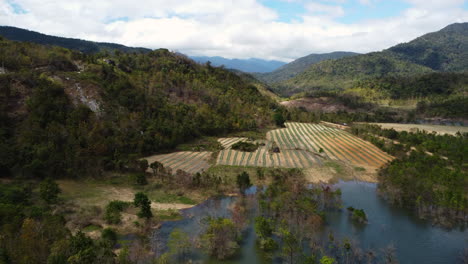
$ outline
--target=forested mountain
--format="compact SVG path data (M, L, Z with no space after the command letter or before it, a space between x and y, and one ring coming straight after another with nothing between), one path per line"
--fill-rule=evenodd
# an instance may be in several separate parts
M259 72L263 73L266 72L270 72L286 64L285 62L272 60L270 61L255 58L245 59L229 59L217 56L213 57L201 56L191 56L191 58L197 62L201 63L205 63L210 61L213 66L224 66L225 68L239 70L245 72Z
M50 45L57 46L80 51L86 53L95 53L106 50L118 50L124 52L150 52L150 49L142 48L135 48L113 43L94 42L85 40L52 36L24 29L14 27L6 26L0 26L0 35L10 40L26 42L31 42L44 45Z
M293 77L303 72L310 66L325 60L336 59L352 56L359 55L358 53L350 52L343 52L340 51L336 52L321 54L311 54L297 59L287 64L280 67L272 72L264 73L259 73L255 74L256 78L269 84L282 81Z
M397 45L385 51L385 53L392 53L396 54L401 58L433 69L439 71L464 71L468 69L468 23L457 23L448 26L437 32L426 34L410 42Z
M439 79L438 75L431 73L439 71L466 71L468 67L468 23L454 24L434 33L427 34L408 43L401 44L384 51L333 60L324 61L313 65L300 74L292 78L273 85L276 91L285 95L289 95L301 92L307 92L317 90L343 90L354 88L372 90L371 86L362 86L363 83L373 83L373 86L384 87L386 83L378 83L382 80L394 77L403 77L407 80L414 78L419 79L423 75ZM408 97L414 94L399 93L404 97Z
M0 38L0 65L4 66L0 75L0 175L17 174L39 177L55 177L89 175L99 175L102 171L125 168L142 155L170 149L182 142L204 135L213 135L242 130L253 130L273 124L272 110L279 107L274 100L262 95L256 88L235 74L225 69L197 64L187 57L161 49L142 54L120 53L109 55L105 53L87 54L58 47L53 47L24 42L16 42Z

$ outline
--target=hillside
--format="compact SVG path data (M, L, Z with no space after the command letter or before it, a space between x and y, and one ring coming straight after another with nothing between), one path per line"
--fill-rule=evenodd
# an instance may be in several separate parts
M35 177L55 177L89 175L99 175L106 170L123 170L133 165L138 157L174 148L178 144L201 136L222 134L234 131L252 130L273 125L272 110L279 106L271 99L262 95L256 88L233 73L224 69L199 65L186 57L161 49L144 54L133 54L123 53L105 56L97 54L89 55L67 49L0 39L1 65L5 65L0 74L0 149L0 171L2 175L14 174L29 175Z
M410 76L416 74L423 74L433 72L430 68L399 59L395 56L393 56L379 52L344 58L337 60L329 60L313 65L305 71L292 78L285 81L273 84L277 91L286 95L290 95L304 91L325 90L340 90L350 88L359 80L371 78L380 78L386 76Z
M69 49L77 50L86 53L95 53L106 50L118 50L124 52L150 52L150 49L142 48L135 48L113 43L96 42L78 39L53 36L48 35L24 29L14 27L6 26L0 26L0 35L10 40L25 42L30 42L45 45L50 45L57 46Z
M285 62L272 60L270 61L255 58L245 59L229 59L217 56L216 57L198 56L189 56L195 61L201 63L205 63L210 61L213 66L224 66L225 68L238 70L251 73L254 72L270 72L286 64Z
M436 71L462 71L468 69L467 59L468 53L468 23L454 24L434 33L427 34L408 43L401 44L384 51L333 60L324 61L313 65L299 75L284 81L273 84L276 91L284 95L290 95L302 92L310 92L316 90L343 90L354 88L372 90L372 87L363 87L361 83L378 83L381 79L403 77L409 79L425 78L420 76L431 76L440 79L437 75L426 75ZM399 94L404 97L409 97L414 95L401 93ZM384 82L373 86L385 86Z
M410 42L397 45L384 52L389 53L397 54L401 58L433 69L439 71L464 71L468 69L468 23L457 23L448 26L437 32L426 34Z
M286 80L295 76L301 73L305 70L312 65L320 62L325 60L336 59L352 56L359 55L358 53L348 52L342 52L338 51L338 52L327 53L323 54L311 54L297 59L271 72L265 73L257 73L253 75L260 80L269 84Z

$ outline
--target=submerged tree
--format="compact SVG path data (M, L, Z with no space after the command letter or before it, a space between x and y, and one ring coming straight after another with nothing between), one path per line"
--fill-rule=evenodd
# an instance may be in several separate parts
M236 182L241 194L245 194L245 190L251 186L252 185L250 179L250 177L248 173L244 171L241 174L237 175Z
M209 225L206 232L202 237L202 245L208 254L215 257L220 260L228 258L235 254L235 253L239 247L238 240L239 240L238 231L235 226L234 222L230 219L224 218L218 218L209 220Z

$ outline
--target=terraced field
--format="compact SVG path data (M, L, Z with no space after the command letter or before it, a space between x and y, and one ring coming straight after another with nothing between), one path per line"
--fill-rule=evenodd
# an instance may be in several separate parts
M174 174L178 169L191 173L195 173L203 171L201 170L206 170L211 166L208 162L212 152L190 152L184 151L182 152L177 152L166 154L156 155L149 157L145 158L148 162L150 164L155 161L162 163L166 168L171 168ZM148 170L151 171L151 169Z
M286 128L269 131L266 136L266 140L258 140L253 142L261 145L255 152L244 152L231 149L232 145L240 141L249 141L244 137L223 138L217 139L225 149L220 151L216 161L216 165L264 167L307 168L312 168L322 164L325 159L340 160L355 166L370 168L379 168L393 158L370 143L339 129L319 124L297 123L291 122L285 124ZM149 163L159 161L166 167L172 168L174 174L179 169L191 173L201 172L211 167L208 161L213 152L188 152L184 151L167 154L157 155L146 158ZM279 153L272 152L275 147L279 148ZM319 153L320 148L323 152Z
M454 135L458 132L463 133L468 133L468 127L464 126L457 126L439 125L417 124L407 124L387 123L367 123L381 126L382 128L387 129L393 128L397 131L401 131L416 132L417 130L430 132L435 132L438 134L445 134Z
M228 149L229 148L233 145L238 142L243 142L248 140L247 138L243 137L233 137L229 138L219 138L218 140L224 149Z
M219 153L217 160L217 165L243 166L266 167L276 167L299 168L308 168L321 163L322 162L319 156L306 150L300 149L281 149L279 153L275 153L270 150L273 148L273 142L269 140L258 140L254 142L257 143L262 144L255 152L245 152L234 150L229 147Z
M304 149L315 152L322 148L324 153L331 159L344 161L356 166L369 167L378 168L394 158L370 143L352 135L345 131L318 124L294 123L286 123L286 128L271 131L267 134L267 138L276 142L281 149Z
M217 164L221 165L242 166L277 167L298 168L310 168L322 163L323 157L327 157L333 160L342 160L355 166L375 168L380 167L393 158L390 155L386 154L370 143L362 140L342 130L318 124L294 123L286 123L286 128L273 130L267 133L267 140L257 141L254 143L264 143L254 152L244 152L233 150L230 148L235 142L248 140L244 138L224 138L219 140L222 145L225 146L225 150L221 151L217 159ZM272 153L273 144L275 144L281 149L279 153ZM318 154L321 148L323 153Z

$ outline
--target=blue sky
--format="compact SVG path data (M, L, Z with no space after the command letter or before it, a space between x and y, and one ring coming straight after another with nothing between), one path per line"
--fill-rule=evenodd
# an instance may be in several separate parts
M220 56L230 58L258 58L288 61L313 53L323 53L335 51L351 51L363 53L385 49L402 42L407 42L426 33L437 31L452 23L468 22L468 0L215 0L102 0L96 1L80 0L0 0L0 25L9 25L28 29L52 35L118 43L126 45L153 48L166 48L191 55Z
M405 10L411 7L411 6L408 2L396 0L376 1L369 1L349 0L347 1L315 1L324 5L337 6L343 7L344 15L338 18L337 21L349 24L363 21L371 19L380 19L394 17L400 15ZM311 11L305 9L304 5L306 5L308 1L267 0L261 2L266 6L273 9L278 13L279 17L278 21L289 23L290 22L302 20L301 16L306 14ZM468 2L465 3L465 9L468 5Z

